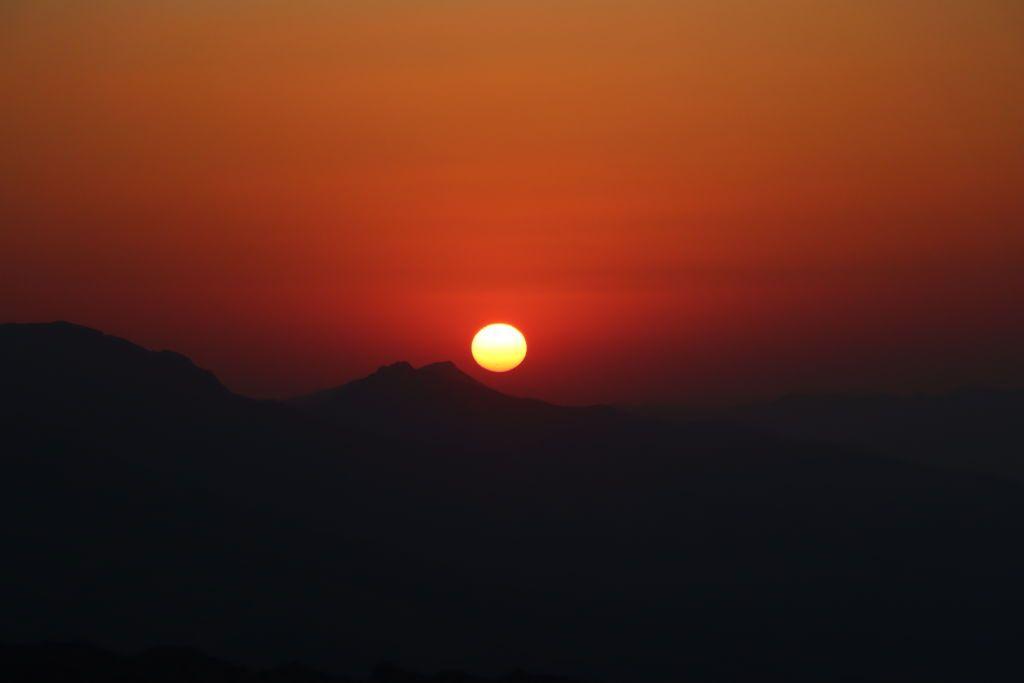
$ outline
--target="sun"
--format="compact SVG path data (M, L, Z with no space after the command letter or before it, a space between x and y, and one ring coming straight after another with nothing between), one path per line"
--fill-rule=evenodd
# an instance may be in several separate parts
M471 347L472 354L477 363L482 367L493 372L506 372L515 368L523 361L526 355L527 347L524 335L517 329L509 324L501 323L494 323L486 326L479 330L473 339Z

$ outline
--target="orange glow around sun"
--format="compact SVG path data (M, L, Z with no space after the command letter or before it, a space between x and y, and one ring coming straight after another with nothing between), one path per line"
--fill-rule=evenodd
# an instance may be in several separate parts
M530 363L486 378L512 394L569 404L719 403L834 390L903 392L961 384L1024 384L1024 153L1024 3L1007 0L768 2L705 0L418 2L264 0L260 2L0 2L0 322L70 320L152 347L177 349L212 371L232 390L258 397L299 396L404 359L417 365L447 358L478 370L465 341L488 322L511 321L530 335Z
M477 332L472 342L471 349L473 357L480 366L493 372L505 372L513 369L522 363L525 357L527 348L524 335L517 329L510 325L502 323L494 323L486 326Z

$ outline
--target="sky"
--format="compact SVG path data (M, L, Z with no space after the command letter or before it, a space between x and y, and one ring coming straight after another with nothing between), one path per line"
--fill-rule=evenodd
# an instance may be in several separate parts
M798 392L934 391L967 384L1024 384L1024 6L1014 0L629 0L145 0L5 0L0 12L0 320L71 320L156 348L181 350L239 392L261 396L292 395L341 383L398 360L420 363L450 359L498 389L560 402L731 402ZM474 366L468 347L476 329L495 320L517 325L528 337L529 357L511 373L495 376Z

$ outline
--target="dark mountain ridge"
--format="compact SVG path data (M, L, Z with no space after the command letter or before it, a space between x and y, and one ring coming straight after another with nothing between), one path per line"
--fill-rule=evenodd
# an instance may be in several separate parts
M942 394L790 396L773 401L727 410L725 416L737 423L783 436L830 442L925 464L981 471L1024 481L1024 390L966 387Z
M372 374L337 387L294 399L290 403L330 421L351 428L365 428L450 442L454 440L500 434L502 443L510 444L532 436L549 438L584 421L594 422L601 418L615 420L622 416L608 406L574 407L556 406L539 400L509 396L484 385L460 370L453 362L446 361L415 368L405 361L382 367Z
M232 396L211 372L197 367L186 356L170 351L150 351L122 339L64 321L47 324L0 324L0 339L8 361L4 365L4 391L18 395L20 401L35 397L69 408L92 401L115 401L124 398L126 404L149 400L158 400L168 402L217 400Z
M87 639L124 650L177 642L258 666L293 658L337 672L360 674L385 658L419 670L466 669L491 674L517 667L614 681L721 680L1000 680L1017 670L1024 559L1015 540L1024 532L1024 488L995 477L905 463L888 457L716 423L673 425L600 408L571 409L502 395L472 381L450 365L392 366L347 386L288 403L239 398L180 356L152 352L96 332L59 325L0 325L0 469L0 605L0 640Z

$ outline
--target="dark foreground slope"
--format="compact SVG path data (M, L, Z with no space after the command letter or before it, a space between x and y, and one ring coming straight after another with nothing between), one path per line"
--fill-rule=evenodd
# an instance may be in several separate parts
M193 646L254 665L297 659L337 672L357 674L384 658L422 670L458 668L488 673L517 667L614 681L795 680L1001 680L1017 669L1024 560L1018 541L1024 528L1022 487L987 476L935 469L708 423L677 428L604 409L568 409L497 394L449 366L391 366L360 382L287 404L238 398L180 356L152 352L72 325L0 326L0 406L4 439L0 467L0 605L0 639L85 639L128 650L169 643Z
M200 683L358 683L362 681L369 683L573 683L571 679L532 674L518 670L499 677L486 678L455 670L439 672L429 675L408 671L387 663L377 664L367 678L358 679L326 673L299 663L289 663L264 669L257 669L222 661L190 648L154 648L135 655L122 655L92 645L71 643L0 644L0 665L5 683Z

